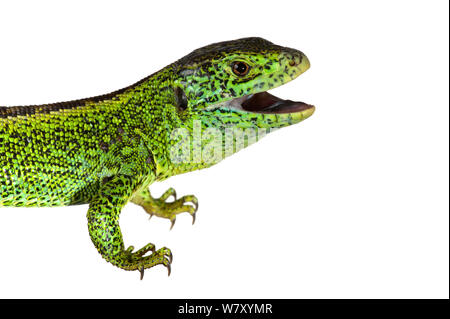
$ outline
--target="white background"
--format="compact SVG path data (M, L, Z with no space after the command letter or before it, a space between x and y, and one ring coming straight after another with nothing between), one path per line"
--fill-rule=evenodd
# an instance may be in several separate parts
M277 44L302 50L311 60L311 69L299 78L274 92L279 96L317 105L317 112L305 122L276 132L212 168L172 178L152 188L159 194L172 185L179 194L196 194L200 202L197 223L192 227L190 216L180 216L173 230L169 231L170 221L156 218L149 221L141 208L130 204L122 212L121 223L126 243L139 247L149 242L170 247L174 253L172 275L168 278L166 269L160 266L146 271L144 281L139 281L139 273L120 270L102 260L92 244L86 226L86 206L47 208L0 208L0 297L91 297L184 298L207 297L364 298L448 298L449 266L448 173L448 1L222 1L101 1L28 1L0 2L0 105L6 106L55 102L103 94L131 84L199 47L214 42L250 36L261 36Z

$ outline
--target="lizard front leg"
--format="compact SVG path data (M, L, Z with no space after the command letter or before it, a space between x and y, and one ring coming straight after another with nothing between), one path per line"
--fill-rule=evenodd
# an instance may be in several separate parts
M141 206L151 216L155 215L159 217L166 218L171 221L171 225L170 229L172 229L176 220L176 215L186 212L190 214L193 219L192 224L194 224L197 210L198 208L198 201L196 197L192 195L187 195L177 199L176 191L172 188L170 188L159 198L152 197L148 188L144 188L140 191L135 193L131 200L134 203ZM167 202L167 199L172 196L175 200L171 202Z
M104 259L116 266L125 270L140 270L142 278L145 269L161 264L167 267L170 276L170 267L172 260L172 254L169 249L164 247L156 251L154 244L148 244L138 251L133 252L134 248L131 246L125 250L119 223L119 215L123 206L124 206L132 195L135 189L139 188L139 182L127 175L117 175L105 180L100 187L98 192L90 202L89 209L87 215L89 232L92 240L95 246ZM145 255L150 251L150 255Z

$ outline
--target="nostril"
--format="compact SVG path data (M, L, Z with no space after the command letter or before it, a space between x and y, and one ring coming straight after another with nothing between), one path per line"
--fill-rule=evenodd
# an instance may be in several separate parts
M290 66L295 66L296 64L295 60L290 60L289 63Z

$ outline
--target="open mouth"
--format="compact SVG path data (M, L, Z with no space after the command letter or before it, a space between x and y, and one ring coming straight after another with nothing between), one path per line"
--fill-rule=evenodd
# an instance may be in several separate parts
M312 114L314 110L314 106L305 103L281 99L265 91L237 98L218 104L214 105L214 108L223 107L243 111L255 113L266 114L305 113Z
M314 108L314 106L307 104L303 102L299 102L288 100L284 100L273 95L267 92L261 92L255 94L249 95L242 98L240 105L243 110L250 112L258 113L275 114L292 113L301 112Z

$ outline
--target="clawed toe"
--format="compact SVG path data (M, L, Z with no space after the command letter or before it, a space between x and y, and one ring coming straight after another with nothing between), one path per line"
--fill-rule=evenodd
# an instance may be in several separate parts
M159 249L156 252L153 244L149 244L132 255L142 258L139 262L140 265L136 268L140 273L140 279L142 280L144 276L145 269L150 268L156 265L161 264L168 269L168 277L171 273L171 266L173 259L173 254L168 248L164 247ZM151 250L152 254L145 257L139 256L142 251L147 251ZM126 252L130 251L129 247Z
M176 219L176 215L186 212L193 216L192 224L194 224L196 219L196 213L198 209L198 201L196 197L192 195L187 195L177 199L176 191L172 188L169 188L161 197L157 198L152 197L148 189L144 190L133 197L131 201L143 207L150 219L155 215L159 217L166 218L171 221L170 229L173 229ZM172 201L167 201L171 196L175 199Z
M187 195L177 199L175 190L173 188L169 188L161 197L157 199L153 199L154 201L151 207L150 206L144 207L146 211L150 216L150 219L154 215L160 217L169 219L171 221L170 230L172 230L175 224L176 220L176 216L181 213L189 213L192 217L192 224L194 224L196 219L196 213L198 209L198 201L196 197L192 195ZM173 196L175 200L171 202L165 201L171 196Z

